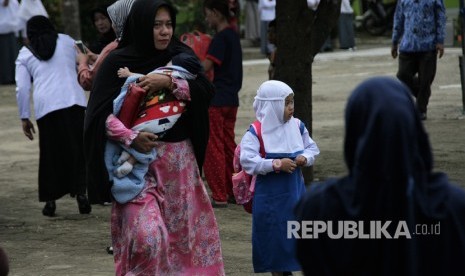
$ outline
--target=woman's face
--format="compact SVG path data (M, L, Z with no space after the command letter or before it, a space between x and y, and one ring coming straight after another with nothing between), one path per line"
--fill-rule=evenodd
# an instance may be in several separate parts
M167 8L163 7L158 9L155 17L154 27L153 25L153 31L154 45L157 50L163 50L167 48L171 40L173 33L173 27L170 14Z
M110 19L101 13L98 12L94 14L94 24L97 30L100 34L104 34L110 31L111 25Z

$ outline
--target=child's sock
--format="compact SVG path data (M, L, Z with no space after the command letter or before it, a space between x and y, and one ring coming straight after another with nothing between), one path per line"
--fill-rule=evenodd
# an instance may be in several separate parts
M121 178L125 176L131 172L133 168L133 165L130 163L126 161L119 167L114 171L115 175L119 178Z
M122 151L121 155L120 156L116 162L117 165L121 165L126 161L129 159L130 155L127 151Z

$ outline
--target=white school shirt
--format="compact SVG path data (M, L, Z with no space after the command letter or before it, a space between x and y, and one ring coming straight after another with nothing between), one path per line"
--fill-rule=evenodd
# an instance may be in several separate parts
M244 135L240 144L241 148L240 153L240 162L243 169L247 174L254 175L262 174L263 175L273 171L272 163L273 159L265 159L261 157L259 150L260 146L259 141L257 136L248 131ZM308 160L305 166L310 166L314 164L316 156L318 156L320 152L318 146L310 136L308 131L305 127L302 137L304 148L302 155Z
M30 95L33 94L34 112L35 118L38 119L51 112L77 105L86 107L87 99L84 91L79 84L77 79L76 64L76 51L74 47L74 40L66 34L59 34L54 54L52 58L46 61L41 61L34 56L27 47L22 47L16 61L16 95L20 118L25 119L30 118ZM32 84L31 77L33 80L34 89L31 91Z
M341 13L346 14L353 14L354 12L350 2L350 0L342 0L341 5Z
M276 0L259 0L258 9L259 7L260 19L262 21L271 21L275 19L275 12Z
M18 31L18 27L19 19L18 21L19 4L17 0L10 0L8 5L7 6L3 6L3 0L0 0L0 34L7 34Z

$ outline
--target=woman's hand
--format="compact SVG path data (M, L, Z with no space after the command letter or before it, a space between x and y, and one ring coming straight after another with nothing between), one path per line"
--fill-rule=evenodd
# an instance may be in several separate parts
M90 62L90 64L96 63L95 62L97 59L99 55L94 53L89 49L86 47L85 46L87 54L87 55Z
M76 58L77 60L77 62L80 66L81 64L85 65L89 65L89 59L87 55L80 52L79 51Z
M140 77L139 80L138 85L142 88L147 92L155 92L160 90L164 88L171 88L172 83L171 78L171 77L165 75L157 74L153 73L155 74L150 74Z
M140 132L133 141L131 145L131 147L138 151L138 152L145 153L150 152L157 144L156 140L158 139L158 136L152 133L148 132Z
M35 130L34 126L30 120L28 119L22 119L22 126L23 132L28 139L33 140L33 132L35 135Z
M78 54L77 55L77 60L78 64L91 65L95 62L98 57L98 55L97 55L92 52L86 47L86 53L81 52L79 48L80 47L74 46Z

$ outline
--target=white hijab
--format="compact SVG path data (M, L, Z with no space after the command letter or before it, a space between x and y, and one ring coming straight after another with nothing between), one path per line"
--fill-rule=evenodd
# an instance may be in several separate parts
M294 157L293 154L304 150L303 142L300 131L299 124L299 120L292 117L289 121L284 122L285 99L288 95L293 94L292 89L286 84L280 81L272 80L263 83L258 90L253 105L256 117L262 124L261 129L265 151L267 154L279 154L290 155Z

